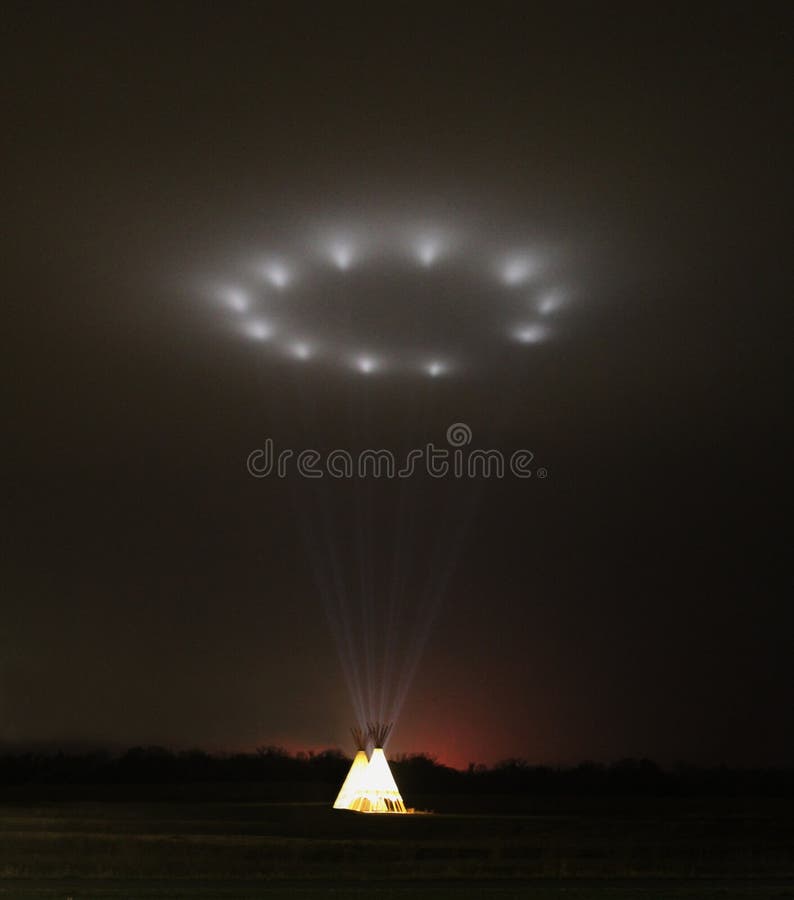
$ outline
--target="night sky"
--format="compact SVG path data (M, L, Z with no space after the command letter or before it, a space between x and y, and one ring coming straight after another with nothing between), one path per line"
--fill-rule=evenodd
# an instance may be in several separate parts
M264 4L185 5L12 5L4 15L2 42L2 274L4 427L0 739L5 745L162 744L220 749L351 747L347 732L355 718L311 550L322 505L351 590L364 591L374 624L386 617L380 571L396 558L403 573L398 663L416 651L417 663L389 752L427 751L454 765L521 755L539 763L645 756L664 762L779 764L794 761L788 358L791 329L791 20L781 4L702 10L533 9L529 4L300 5L275 12ZM412 235L434 227L465 238L437 267L443 290L420 278L408 260L371 256L353 282L354 342L371 341L408 368L362 376L336 346L345 328L329 299L332 269L281 301L284 321L332 347L325 360L298 360L240 334L213 294L261 254L282 253L302 272L323 269L309 251L340 227L368 236ZM270 437L282 447L408 447L443 437L452 422L468 423L478 446L531 449L549 478L471 483L393 484L310 487L296 478L255 480L246 473L246 456ZM518 294L497 283L500 253L536 251L565 301L545 340L525 346L514 339ZM422 577L454 561L420 655L413 621ZM461 364L436 380L410 370L413 350L440 339Z

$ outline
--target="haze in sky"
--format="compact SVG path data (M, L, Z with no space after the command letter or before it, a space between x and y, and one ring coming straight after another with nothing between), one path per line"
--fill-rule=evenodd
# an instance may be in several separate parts
M635 756L749 764L790 762L794 748L788 519L790 268L788 264L791 28L785 8L559 12L503 3L449 13L444 7L274 11L265 5L207 9L170 6L12 9L3 38L3 379L7 388L0 655L0 741L13 744L154 743L220 748L345 746L356 712L333 624L334 597L324 597L331 546L341 552L342 580L367 615L394 672L413 666L389 752L428 751L455 765L519 755L540 763ZM251 478L245 460L270 437L280 447L408 449L444 439L452 423L466 423L477 447L528 448L549 477L467 483L422 479L316 487L305 479ZM398 641L384 640L395 603L404 625Z

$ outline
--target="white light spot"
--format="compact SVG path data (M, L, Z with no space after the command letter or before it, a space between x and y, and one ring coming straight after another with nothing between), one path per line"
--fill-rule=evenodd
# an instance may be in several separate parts
M544 326L536 324L518 326L513 332L513 337L518 341L525 344L533 344L541 342L547 335L547 330Z
M292 275L289 269L283 262L277 261L272 261L262 266L261 270L262 276L274 287L281 289L286 288L292 279Z
M419 261L423 266L428 267L434 264L439 257L442 249L441 241L437 238L433 237L424 237L416 244L416 255Z
M246 312L250 304L248 297L244 291L238 288L226 288L221 293L221 299L226 305L230 309L236 312Z
M329 254L334 265L341 271L346 271L351 267L356 257L355 249L351 242L339 240L333 243L329 250Z
M374 357L367 355L361 355L355 359L354 364L358 371L364 374L369 374L378 370L378 362Z
M290 345L290 353L297 359L302 360L306 360L311 358L313 354L313 349L309 343L301 341L297 341Z
M542 297L537 306L539 312L543 315L548 315L560 309L563 304L563 300L560 294L556 293L550 293Z
M426 364L425 369L426 373L432 377L437 377L445 374L448 370L446 365L442 362L434 360Z
M500 268L500 276L503 282L509 286L514 286L524 284L530 277L533 271L534 266L530 258L526 256L515 256L507 259L503 262Z
M265 341L272 337L273 333L273 327L267 322L258 318L245 324L245 333L251 338L258 341Z

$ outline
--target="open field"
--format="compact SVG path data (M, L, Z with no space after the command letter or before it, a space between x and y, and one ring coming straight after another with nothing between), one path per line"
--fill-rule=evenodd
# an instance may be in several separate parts
M601 798L587 802L546 800L535 812L442 813L404 817L371 817L335 812L325 804L210 801L31 802L17 799L0 805L0 898L189 898L362 897L579 898L794 898L794 815L785 800L612 800ZM449 807L466 808L466 798L450 798Z

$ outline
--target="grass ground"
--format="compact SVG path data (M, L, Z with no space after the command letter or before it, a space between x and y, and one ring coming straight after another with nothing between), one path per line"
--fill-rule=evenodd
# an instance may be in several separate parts
M671 898L794 899L794 814L785 803L772 801L600 801L538 804L533 813L442 813L404 817L370 817L332 811L326 804L199 801L29 803L19 800L0 805L0 898L208 898L408 898L536 898L655 900ZM466 808L466 798L457 798L449 807Z

